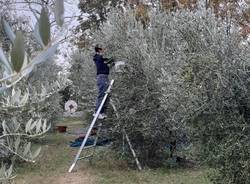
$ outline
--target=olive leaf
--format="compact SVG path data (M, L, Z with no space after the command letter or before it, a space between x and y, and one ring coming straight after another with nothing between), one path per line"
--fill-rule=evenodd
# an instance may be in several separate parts
M39 23L38 21L35 25L34 32L33 31L33 36L42 48L46 48L45 47L40 34L39 31Z
M33 120L31 118L27 123L25 127L25 132L28 133L30 132L31 128L31 124Z
M55 5L55 17L57 25L62 26L64 22L64 16L63 18L64 12L64 0L56 0Z
M11 53L11 60L13 67L16 72L19 72L21 69L22 68L25 54L24 44L24 40L23 35L21 31L17 31L15 40L14 41L13 47Z
M42 119L39 119L39 120L36 125L36 134L39 134L40 132L40 131L42 124Z
M13 165L9 165L11 166L7 169L6 170L5 175L6 173L6 177L10 177L13 171Z
M9 24L6 20L2 19L2 22L4 30L11 42L14 43L15 37L15 35L11 28Z
M31 144L31 142L28 142L25 146L23 153L24 157L25 156L29 153L27 152L30 152Z
M46 9L44 8L42 8L39 21L39 33L44 45L48 45L48 44L50 40L50 25L48 13Z
M15 141L14 144L15 151L18 151L18 149L20 145L21 141L20 136L18 136Z

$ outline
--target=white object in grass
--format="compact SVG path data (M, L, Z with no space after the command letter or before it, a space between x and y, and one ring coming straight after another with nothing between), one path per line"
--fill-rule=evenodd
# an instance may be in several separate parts
M76 102L72 100L68 100L65 104L65 110L68 112L72 113L76 112L77 108L77 103Z

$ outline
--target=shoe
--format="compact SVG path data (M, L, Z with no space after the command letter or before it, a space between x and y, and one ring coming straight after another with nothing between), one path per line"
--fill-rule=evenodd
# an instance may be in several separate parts
M105 118L107 118L107 114L103 113L101 115Z
M98 119L103 119L107 118L107 115L103 113L101 114L99 114Z
M103 113L101 114L99 114L98 119L103 119L107 118L107 115ZM95 116L95 113L92 115Z

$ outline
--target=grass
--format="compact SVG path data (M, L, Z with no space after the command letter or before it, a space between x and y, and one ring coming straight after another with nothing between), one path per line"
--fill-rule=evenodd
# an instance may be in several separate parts
M159 169L155 170L146 170L141 172L135 171L112 171L106 172L108 171L102 172L101 176L99 173L99 183L106 184L114 183L125 184L142 184L146 183L151 184L167 184L165 183L172 184L210 184L209 180L207 179L204 171L200 170L195 171L193 170L189 171L185 170L181 170L167 171L163 169Z
M73 159L69 156L70 152L67 147L67 144L69 140L64 136L61 135L63 134L51 134L47 136L46 137L42 142L42 151L41 155L38 159L38 161L34 164L26 163L18 164L17 171L18 175L22 177L23 176L31 174L34 175L46 176L53 175L57 172L60 173L60 172L64 172L65 165L69 164L72 160Z
M118 183L121 184L180 184L211 184L208 178L208 173L209 175L210 170L206 168L167 168L165 167L157 169L145 169L141 172L137 170L130 169L127 165L121 161L115 159L107 149L106 153L102 153L102 155L111 155L106 157L97 158L91 167L96 171L97 176L97 183L104 184Z
M151 169L145 169L141 172L130 168L122 161L115 158L108 148L104 147L97 148L97 153L92 162L84 161L79 161L77 165L77 172L73 173L68 173L69 166L72 162L75 155L79 148L71 148L68 146L70 140L74 140L75 137L64 134L49 134L39 142L43 145L43 151L36 164L22 163L18 165L16 172L17 173L16 184L32 184L36 183L41 184L48 184L46 183L55 184L82 184L86 183L91 184L167 184L211 184L207 177L209 170L205 168L181 169L171 169L167 168Z

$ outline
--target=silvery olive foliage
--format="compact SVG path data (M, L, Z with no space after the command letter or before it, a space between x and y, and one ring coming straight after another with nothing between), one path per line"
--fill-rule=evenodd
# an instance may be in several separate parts
M150 22L146 28L135 20L132 9L125 12L114 10L109 14L106 23L102 26L101 31L97 31L93 41L105 44L110 55L114 56L118 60L126 61L126 66L123 73L114 75L116 79L115 89L112 95L121 118L113 120L113 132L118 148L122 150L123 143L122 129L126 130L139 157L140 161L148 165L152 163L162 163L164 150L164 145L178 140L178 135L183 132L189 136L195 146L199 148L199 152L207 162L212 164L218 171L218 176L213 178L215 183L249 183L249 107L249 69L250 59L249 44L241 38L237 27L232 25L230 34L226 33L227 28L223 21L218 19L211 11L201 7L194 11L184 10L168 13L153 10L149 12ZM131 155L128 150L127 155Z
M71 98L77 102L81 110L92 111L95 107L96 96L97 92L96 87L96 79L95 81L96 75L95 67L94 63L93 58L94 53L88 49L87 49L83 52L78 51L72 54L71 59L71 63L70 74L69 78L72 82L71 89L72 90L72 94Z
M51 114L49 105L56 105L58 97L54 100L59 90L63 89L66 84L64 76L50 74L59 70L51 71L57 68L52 58L55 53L60 42L60 37L51 37L51 28L49 16L49 10L43 0L41 2L42 7L32 34L33 38L36 42L39 49L31 53L27 52L27 40L32 39L26 37L22 30L13 30L9 23L1 16L1 29L11 42L10 51L6 52L0 46L0 65L1 69L0 90L0 110L1 122L0 145L2 166L0 170L0 183L10 183L10 179L14 178L13 174L14 160L19 159L33 163L41 151L41 147L34 149L32 145L32 139L43 135L51 128ZM57 23L61 26L63 21L63 0L56 0L55 7L55 18L61 20ZM48 111L49 117L45 111ZM55 78L49 79L50 76Z
M34 102L34 107L37 107L36 108L35 112L41 114L39 115L47 119L53 125L54 125L56 121L63 117L63 107L61 104L62 100L62 96L58 92L65 89L64 88L69 84L69 82L67 78L63 73L62 71L62 67L57 65L53 62L53 60L46 61L48 62L42 64L35 69L33 71L29 76L27 80L25 81L26 83L24 86L28 85L32 95L31 97L33 100L31 101L36 101L37 95L42 93L45 95L44 99L40 102L36 104ZM27 117L28 115L22 114Z
M163 74L163 66L171 65L165 58L167 54L163 51L170 48L170 44L174 44L174 40L169 40L166 44L159 42L164 38L160 31L166 30L166 26L159 27L155 25L153 21L151 26L145 29L141 22L136 20L133 10L129 10L123 14L118 10L115 10L109 15L107 23L104 24L101 31L96 33L95 37L95 41L104 44L107 49L108 53L114 57L116 61L125 61L126 65L124 69L123 73L114 74L115 82L115 88L112 92L112 98L119 114L119 118L113 120L113 134L118 150L125 151L126 156L132 157L130 150L126 146L126 149L123 148L123 128L127 132L141 163L150 166L157 166L162 164L165 159L165 149L166 145L173 145L176 139L177 132L181 130L177 120L173 112L181 111L181 107L178 109L181 102L173 100L171 106L162 103L164 96L162 85L160 80ZM166 17L166 14L161 14L163 21ZM174 95L175 91L173 89L170 95ZM186 111L183 110L182 115L186 115ZM157 16L154 13L152 17ZM159 61L158 57L162 58Z
M77 40L78 44L80 47L84 47L88 46L88 37L91 36L93 30L98 29L98 28L102 23L106 21L107 12L109 12L110 8L113 7L118 7L122 5L127 0L101 0L103 1L95 0L79 0L79 2L78 6L82 13L87 14L87 20L85 16L84 18L80 17L79 18L80 25L77 27L76 31L77 33L81 32L82 34L79 40Z
M246 164L249 160L249 96L249 63L250 65L249 45L246 41L242 39L238 31L237 27L232 27L231 33L228 35L226 26L212 14L206 11L198 11L193 13L187 12L183 12L178 15L178 19L174 20L172 25L174 25L176 38L174 40L178 47L170 47L183 50L172 58L180 58L173 62L181 61L185 62L179 71L176 67L172 72L179 73L179 78L173 77L171 78L182 79L181 88L172 86L169 90L177 89L182 93L178 96L184 100L181 104L188 113L186 117L191 117L184 121L184 125L191 129L192 137L195 144L200 146L200 153L202 160L210 164L214 167L218 169L218 175L213 177L214 183L249 183L249 168ZM168 80L163 81L164 87L169 85L169 73L167 69L172 67L165 67L164 75ZM174 67L174 62L170 64ZM173 98L175 97L167 96Z

